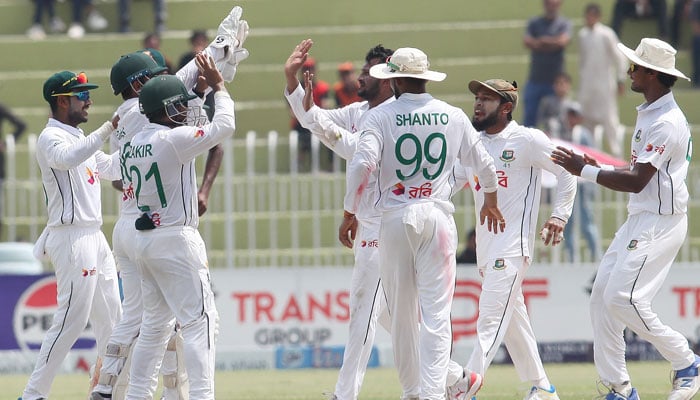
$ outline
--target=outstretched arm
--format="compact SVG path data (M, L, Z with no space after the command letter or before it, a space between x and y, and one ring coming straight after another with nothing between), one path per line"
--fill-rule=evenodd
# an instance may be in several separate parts
M205 166L205 169L201 187L199 188L198 195L198 213L200 217L207 211L209 194L219 170L223 156L223 147L220 143L209 150Z

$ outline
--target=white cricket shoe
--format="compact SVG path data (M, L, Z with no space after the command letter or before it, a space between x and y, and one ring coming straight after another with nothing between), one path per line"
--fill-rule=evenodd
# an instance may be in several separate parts
M81 24L77 23L73 23L70 27L67 32L67 36L72 39L79 39L83 37L85 33L85 30Z
M64 32L66 29L66 25L60 17L56 16L51 19L49 26L50 31L53 33L57 33Z
M87 16L87 24L91 30L97 30L95 31L103 30L108 27L108 22L97 10L93 9Z
M537 386L533 386L523 399L525 400L560 400L556 392L554 385L550 385L550 388L548 389L541 388Z
M690 366L681 370L674 371L673 376L673 388L668 397L668 400L689 400L697 393L700 388L700 379L698 379L700 362L700 356L695 355L695 362Z
M472 398L480 389L483 383L483 376L477 373L468 371L465 369L463 372L463 376L454 384L446 388L446 396L447 400L467 400Z
M46 34L43 28L40 24L34 24L27 30L26 35L32 40L42 40L46 38Z

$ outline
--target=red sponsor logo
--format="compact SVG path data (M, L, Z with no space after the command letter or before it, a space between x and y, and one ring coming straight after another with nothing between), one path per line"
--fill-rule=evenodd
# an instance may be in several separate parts
M367 241L365 240L361 241L361 247L379 248L379 244L378 240L374 239L376 240Z
M204 137L205 135L205 133L203 129L200 128L195 131L195 138Z
M392 189L392 193L398 196L401 195L403 195L405 191L405 187L400 183L399 183L395 185L394 184L394 189Z
M675 286L670 290L678 297L678 313L681 318L687 318L689 317L697 319L700 315L700 286Z
M160 214L158 213L155 213L151 214L151 219L155 226L160 226L161 224Z
M474 188L477 191L479 191L481 188L479 181L478 176L474 175L474 177L473 178L475 183Z
M457 280L456 285L452 310L452 319L453 341L457 341L463 338L472 338L476 333L479 299L481 292L481 283L475 280ZM532 278L523 280L522 288L525 305L529 308L531 300L535 298L545 298L549 297L548 282L548 278Z
M92 276L96 275L96 268L87 269L82 267L81 274L83 277Z
M429 197L432 193L432 182L427 182L418 187L409 187L409 198L418 198Z
M496 171L498 180L498 185L503 187L506 188L508 187L508 178L505 171Z
M97 182L98 180L98 175L97 171L94 171L90 169L92 168L86 167L86 171L88 176L88 180L86 181L90 184L93 184Z
M654 146L651 144L647 144L645 147L645 151L650 152L654 149Z
M134 187L133 189L133 184L131 181L128 186L128 187L123 188L123 195L122 199L123 201L127 201L135 198Z
M292 293L286 296L278 296L273 292L265 291L263 292L235 292L231 294L235 304L238 322L244 323L277 322L287 322L291 321L308 322L318 321L323 319L344 322L348 321L350 313L349 304L349 291L327 292L320 295L309 293L300 294Z

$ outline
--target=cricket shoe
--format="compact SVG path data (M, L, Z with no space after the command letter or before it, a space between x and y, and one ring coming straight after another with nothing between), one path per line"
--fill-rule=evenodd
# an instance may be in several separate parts
M471 399L480 389L483 383L483 376L477 373L464 370L463 375L456 383L446 388L446 396L447 400L464 400Z
M627 381L622 384L618 385L611 385L609 386L599 380L598 385L598 390L601 395L598 399L611 400L640 400L637 390Z
M533 386L523 399L525 400L560 400L556 392L554 385L550 385L550 389L545 389L537 386Z
M105 393L96 392L92 392L89 400L99 400L112 399L112 395L110 392L109 394Z
M689 400L697 393L700 388L699 370L700 362L700 356L695 355L695 362L690 366L684 369L675 371L673 373L673 388L668 397L668 400Z

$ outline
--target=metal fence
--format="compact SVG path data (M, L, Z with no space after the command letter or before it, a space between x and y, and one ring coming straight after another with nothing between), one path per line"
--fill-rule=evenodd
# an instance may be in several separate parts
M338 244L338 227L341 220L345 184L344 161L337 158L329 159L316 138L311 139L311 149L308 154L299 154L297 131L282 136L273 131L262 135L252 131L224 142L224 161L211 193L208 212L200 220L200 231L208 247L209 259L211 267L304 266L353 265L352 252ZM46 223L45 200L35 156L36 135L28 135L27 143L16 146L11 135L6 135L6 173L4 196L2 240L35 241ZM603 248L609 243L615 231L626 218L626 194L598 189L594 209ZM464 244L465 232L476 224L472 194L466 189L453 198L457 209L455 216L460 232L460 244ZM106 182L102 182L104 231L109 240L118 214L119 194ZM700 259L700 231L693 230L693 210L698 209L698 202L693 202L690 215L691 221L690 234L679 255L681 261L696 261ZM539 245L536 251L538 260L564 263L563 249L552 249ZM697 198L700 183L698 168L692 168L688 178L692 198ZM585 241L579 239L574 261L591 261ZM540 220L549 214L550 206L544 203L540 212ZM203 170L203 160L198 160L199 171Z

